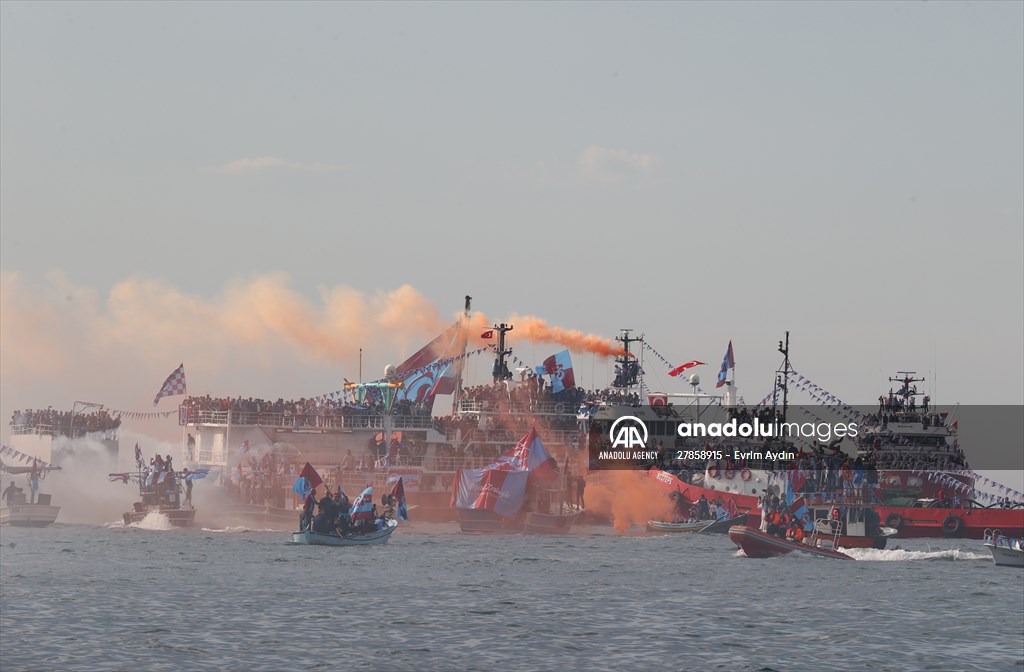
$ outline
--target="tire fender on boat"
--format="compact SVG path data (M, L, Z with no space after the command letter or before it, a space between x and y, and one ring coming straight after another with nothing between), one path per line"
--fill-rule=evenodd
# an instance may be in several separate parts
M954 515L949 515L942 523L942 530L945 535L950 536L957 534L961 530L963 522L962 519Z
M752 473L749 469L745 468L740 472L740 476L743 481L748 481L752 478Z
M886 518L885 525L888 527L892 527L901 530L903 526L904 521L901 515L896 513L892 513Z

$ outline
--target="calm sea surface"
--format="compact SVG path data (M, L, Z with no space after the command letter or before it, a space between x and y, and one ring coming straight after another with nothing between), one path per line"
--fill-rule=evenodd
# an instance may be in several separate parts
M348 548L289 546L286 533L231 528L182 530L67 525L31 530L4 528L0 534L0 668L4 670L493 670L497 669L738 670L1024 670L1024 571L995 567L978 541L897 540L888 551L860 551L858 563L794 557L760 560L742 558L724 535L623 536L596 526L567 537L469 537L458 534L455 525L414 524L399 530L387 546Z

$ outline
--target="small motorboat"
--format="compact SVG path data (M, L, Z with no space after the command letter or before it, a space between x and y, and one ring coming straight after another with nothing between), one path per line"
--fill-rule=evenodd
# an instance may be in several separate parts
M6 505L0 506L0 525L8 525L18 527L44 527L54 523L60 511L60 506L50 505L51 497L48 493L39 495L35 503L26 503L24 494L19 494L14 497L10 506Z
M678 533L689 533L698 532L718 522L714 520L694 520L677 522L655 521L650 519L647 523L647 530L653 532Z
M986 529L984 533L984 546L989 549L993 557L994 564L998 566L1024 567L1024 539L1019 538L1015 539L1005 536L998 530L992 530Z
M54 523L61 507L51 504L51 494L37 494L40 482L46 478L49 473L62 470L61 468L34 458L32 466L15 466L0 464L3 471L12 474L22 474L27 476L29 492L34 496L28 498L22 488L15 486L13 480L4 492L5 499L0 503L0 525L8 525L18 527L45 527ZM0 451L13 451L4 445Z
M743 524L747 519L747 514L741 514L732 518L716 521L698 531L699 533L706 534L710 533L727 534L730 528L734 526Z
M291 539L291 544L338 546L353 546L379 544L385 544L398 526L397 520L387 520L383 529L357 535L345 536L334 533L326 533L310 531L301 531L293 532Z
M729 529L728 536L749 558L765 558L794 552L831 558L852 560L855 559L831 547L822 539L816 539L812 536L812 543L796 542L764 533L757 529L744 525L736 525Z

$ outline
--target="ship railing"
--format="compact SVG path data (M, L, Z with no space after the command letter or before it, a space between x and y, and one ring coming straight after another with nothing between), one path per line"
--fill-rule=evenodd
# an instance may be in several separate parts
M11 425L11 435L32 435L55 436L57 433L55 426L47 424L39 424L35 425Z
M468 432L462 432L461 436L455 429L447 429L445 433L448 441L453 443L457 442L464 444L471 442L490 443L516 443L525 435L525 431L474 428ZM539 429L538 434L543 442L552 444L575 445L580 443L580 433L578 429L558 430Z
M494 400L461 400L458 405L457 412L463 414L497 413L506 414L555 415L575 415L578 408L578 404L554 401L518 402L511 403L507 400L496 399Z
M11 435L31 435L57 437L62 436L71 437L72 433L69 428L47 424L40 424L36 425L11 425ZM84 427L74 427L74 437L81 437L88 436L102 440L109 440L114 441L118 440L119 430L115 428L89 431Z
M336 415L273 413L262 413L243 411L204 411L190 411L189 418L189 425L223 425L254 426L305 429L384 429L384 415ZM428 416L393 415L391 423L392 428L397 430L434 428L434 419Z

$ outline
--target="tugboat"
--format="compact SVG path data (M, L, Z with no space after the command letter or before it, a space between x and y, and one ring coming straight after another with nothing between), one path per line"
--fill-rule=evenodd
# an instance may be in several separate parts
M203 476L204 472L140 471L133 472L109 474L110 482L137 483L139 490L139 501L134 502L132 510L122 514L125 526L143 521L150 513L158 513L166 517L174 527L190 527L194 521L196 510L189 502L182 502L183 485L189 476Z
M60 471L59 467L34 459L31 467L19 467L3 465L3 471L12 475L23 474L27 476L29 492L35 495L28 499L22 488L18 487L11 481L0 504L0 525L9 525L19 527L44 527L54 523L61 508L51 504L51 494L35 494L39 488L39 482L45 479L46 475L52 471Z

